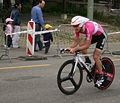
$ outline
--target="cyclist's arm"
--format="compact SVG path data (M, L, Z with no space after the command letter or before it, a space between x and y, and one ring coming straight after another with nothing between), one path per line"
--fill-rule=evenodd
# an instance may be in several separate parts
M79 37L75 37L73 42L72 45L71 44L69 48L73 48L77 46L79 43Z
M90 47L91 41L92 40L85 40L85 44L81 46L78 47L78 50L82 50L87 49Z
M81 46L73 48L72 50L71 48L71 53L73 53L78 50L83 50L88 49L91 43L91 40L85 40L85 44Z

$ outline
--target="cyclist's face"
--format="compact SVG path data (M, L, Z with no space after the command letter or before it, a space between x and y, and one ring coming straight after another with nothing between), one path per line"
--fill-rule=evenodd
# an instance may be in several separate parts
M75 27L74 28L76 32L80 32L81 28L82 27L77 26Z

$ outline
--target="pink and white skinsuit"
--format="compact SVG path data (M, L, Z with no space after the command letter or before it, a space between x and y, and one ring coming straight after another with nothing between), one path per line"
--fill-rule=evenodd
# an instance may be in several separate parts
M107 41L107 36L103 28L102 26L101 28L101 25L95 22L91 21L87 21L87 22L83 24L82 31L83 32L79 31L81 32L77 32L75 30L75 36L78 37L79 37L79 34L81 33L86 35L86 40L91 40L91 44L96 43L97 43L96 48L98 48L102 50L104 46L106 39Z

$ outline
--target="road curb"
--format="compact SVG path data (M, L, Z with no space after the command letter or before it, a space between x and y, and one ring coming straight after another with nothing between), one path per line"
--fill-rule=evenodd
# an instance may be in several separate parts
M47 60L47 57L39 56L19 56L18 59L23 60L29 61L36 60Z

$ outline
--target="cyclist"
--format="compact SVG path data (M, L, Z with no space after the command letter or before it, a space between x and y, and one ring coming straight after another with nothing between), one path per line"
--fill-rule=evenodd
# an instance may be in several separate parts
M71 25L74 27L75 35L73 43L66 49L69 49L71 54L72 53L73 53L78 50L81 50L83 54L87 54L87 50L90 46L92 44L96 43L96 47L93 54L93 58L95 62L99 72L98 79L95 84L96 87L100 87L104 81L104 77L102 73L102 64L100 60L100 58L101 52L103 48L105 43L107 40L107 36L103 28L98 23L91 21L87 18L80 16L76 16L74 17L73 17L71 21ZM79 34L81 33L86 35L86 38L84 38L81 40L79 40ZM90 57L85 57L85 63L88 64L86 63L91 63L90 59L88 58ZM78 45L80 46L77 46Z

